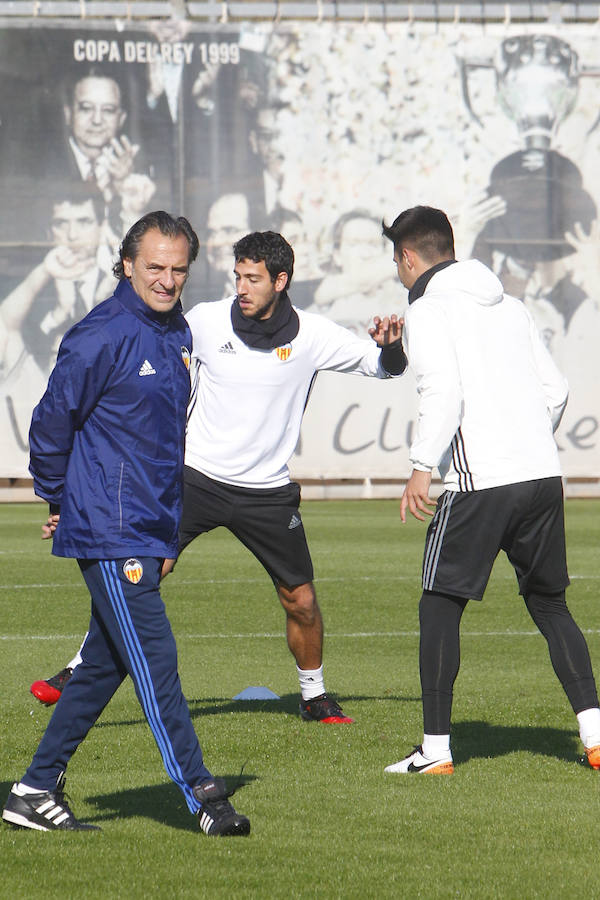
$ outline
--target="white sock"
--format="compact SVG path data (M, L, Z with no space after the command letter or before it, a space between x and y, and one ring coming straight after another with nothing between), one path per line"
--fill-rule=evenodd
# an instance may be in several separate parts
M430 759L436 759L450 753L450 734L424 734L422 745L423 755Z
M67 664L66 668L75 669L82 661L81 651L89 633L86 633L83 640L81 645L75 657Z
M22 782L20 782L12 788L15 793L20 796L31 794L41 793L45 790L41 788L30 787Z
M303 670L296 666L303 700L309 700L325 693L325 689L323 675L323 664L318 669L312 670Z
M584 747L588 749L592 747L600 745L600 707L595 707L584 710L577 714L580 736Z

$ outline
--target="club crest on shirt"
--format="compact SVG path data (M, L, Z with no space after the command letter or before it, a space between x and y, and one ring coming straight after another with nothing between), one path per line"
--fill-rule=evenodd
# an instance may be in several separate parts
M181 348L181 353L184 364L188 370L190 369L191 357L190 351L187 347L183 346Z
M143 575L143 567L140 561L134 558L130 558L123 564L123 572L126 578L133 584L137 584L141 579Z
M286 344L276 348L276 353L278 357L281 361L286 361L289 357L292 351L292 347L290 343Z

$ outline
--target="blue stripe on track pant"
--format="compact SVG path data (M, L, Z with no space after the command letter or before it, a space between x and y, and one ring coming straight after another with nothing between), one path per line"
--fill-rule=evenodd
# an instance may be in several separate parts
M25 784L45 790L54 789L57 778L126 676L130 674L137 695L162 757L167 773L183 792L190 811L195 812L200 808L192 793L192 787L211 776L203 761L202 753L181 688L177 667L176 645L159 590L161 559L137 557L143 568L143 576L137 584L130 583L122 571L126 560L79 560L79 564L92 598L92 608L89 633L82 650L82 663L75 669L62 694L30 766L22 780Z

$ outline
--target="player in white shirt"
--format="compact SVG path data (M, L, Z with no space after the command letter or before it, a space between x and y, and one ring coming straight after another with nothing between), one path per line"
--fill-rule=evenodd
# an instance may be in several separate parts
M193 333L192 388L186 442L184 504L180 533L180 553L197 535L224 525L257 557L271 577L286 615L287 642L296 662L302 697L299 709L303 718L329 723L353 722L325 691L322 660L323 624L313 583L313 569L299 510L300 486L289 479L288 462L298 441L303 413L316 372L323 369L381 378L402 374L407 364L402 345L402 321L395 316L375 319L370 333L373 340L362 339L325 318L294 308L287 293L293 275L294 251L280 234L256 231L234 244L236 295L221 301L198 304L186 315ZM64 676L75 661L51 680L33 683L32 692L43 702L55 702L63 685L51 682Z
M407 508L417 519L434 515L426 536L423 566L423 592L420 603L420 664L424 722L424 742L404 759L385 768L390 773L453 773L450 726L453 685L459 669L459 629L461 616L469 599L481 600L495 559L501 549L513 565L528 612L548 643L552 664L576 716L588 763L600 770L600 710L587 644L565 603L565 590L569 583L566 562L563 498L558 452L553 436L567 401L567 385L544 345L523 302L505 294L495 274L478 260L456 262L451 224L441 210L420 206L402 212L384 233L394 244L394 257L400 279L409 292L409 307L404 319L407 348L419 395L418 425L409 455L414 468L401 501L401 519L405 521ZM438 467L445 487L433 514L429 490L433 468Z

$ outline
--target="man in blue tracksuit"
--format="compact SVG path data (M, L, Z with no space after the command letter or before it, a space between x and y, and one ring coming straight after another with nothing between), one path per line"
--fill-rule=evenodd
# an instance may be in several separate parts
M91 595L92 605L89 633L82 651L83 660L64 690L32 762L21 781L12 786L2 817L14 825L40 830L94 828L76 820L64 797L64 771L70 758L126 676L130 676L170 777L181 788L190 811L198 814L200 828L210 836L249 834L250 820L233 810L223 778L213 778L205 765L178 677L176 646L158 588L164 561L177 556L182 497L183 450L190 381L191 333L181 311L180 296L199 243L188 221L160 211L143 216L126 234L114 272L120 281L113 296L95 308L65 335L45 395L34 411L30 433L31 465L36 493L51 504L46 534L54 537L53 554L76 558Z

